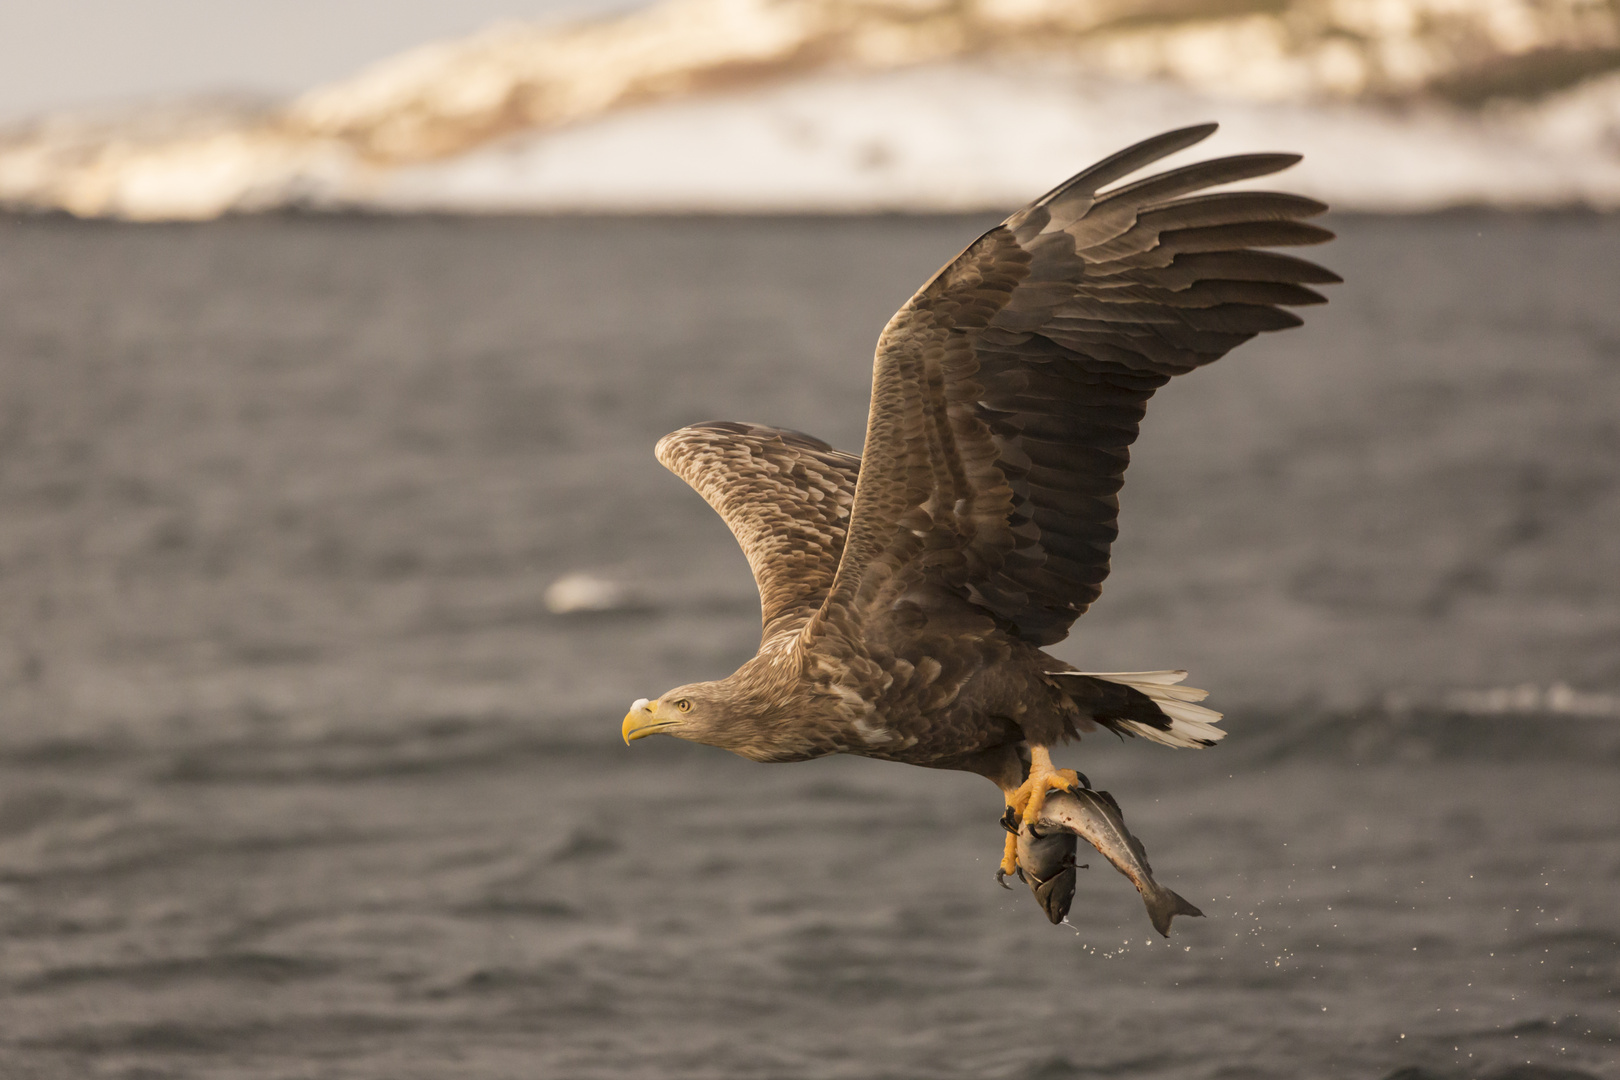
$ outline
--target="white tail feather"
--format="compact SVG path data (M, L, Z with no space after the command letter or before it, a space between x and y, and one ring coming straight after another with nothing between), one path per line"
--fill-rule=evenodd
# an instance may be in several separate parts
M1130 687L1148 696L1171 722L1168 729L1161 730L1137 721L1119 721L1120 725L1151 741L1178 748L1203 747L1224 738L1227 732L1216 726L1223 714L1194 703L1207 698L1207 691L1178 685L1188 676L1184 670L1108 673L1068 671L1048 672L1055 676L1086 676Z
M1081 675L1129 685L1148 684L1169 686L1181 683L1187 678L1188 673L1184 670L1164 670L1155 671L1102 673L1071 671L1049 673L1052 674Z

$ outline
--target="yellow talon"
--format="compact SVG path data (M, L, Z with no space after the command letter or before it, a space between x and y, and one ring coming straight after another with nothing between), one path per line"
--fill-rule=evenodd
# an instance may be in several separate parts
M1023 826L1031 825L1039 820L1048 794L1051 790L1072 791L1082 788L1077 771L1067 769L1059 770L1053 767L1049 751L1046 747L1031 747L1031 763L1028 779L1007 797L1007 804ZM997 877L999 881L1008 876L1019 873L1017 858L1017 835L1009 832Z
M1021 876L1017 860L1017 835L1009 832L1006 838L1004 853L997 875L997 881L1007 887L1004 879L1009 876L1017 875Z

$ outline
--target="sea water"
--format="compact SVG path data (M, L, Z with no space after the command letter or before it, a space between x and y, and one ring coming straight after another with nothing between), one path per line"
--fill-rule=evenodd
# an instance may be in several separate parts
M1117 797L1161 880L1206 911L1159 939L1128 882L1092 857L1066 925L1051 927L1026 891L997 889L1000 796L979 778L848 759L769 768L663 738L623 746L618 721L632 699L730 671L756 644L758 611L744 561L713 512L650 458L655 438L688 421L732 417L792 427L859 449L873 341L890 312L987 222L966 218L690 219L265 218L148 228L13 217L0 227L0 1074L20 1078L989 1077L1344 1078L1620 1076L1620 303L1620 221L1594 216L1461 215L1333 220L1342 239L1310 254L1346 276L1302 329L1264 338L1160 392L1125 486L1113 578L1059 654L1093 671L1185 667L1226 714L1227 741L1199 753L1092 735L1057 754ZM567 612L546 597L569 574L607 583L616 603Z

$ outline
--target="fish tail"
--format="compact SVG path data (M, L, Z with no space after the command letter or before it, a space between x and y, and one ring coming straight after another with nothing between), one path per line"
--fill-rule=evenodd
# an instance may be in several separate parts
M1172 918L1177 915L1196 917L1203 917L1201 910L1173 891L1155 883L1151 890L1143 890L1143 896L1152 925L1164 936L1168 938Z

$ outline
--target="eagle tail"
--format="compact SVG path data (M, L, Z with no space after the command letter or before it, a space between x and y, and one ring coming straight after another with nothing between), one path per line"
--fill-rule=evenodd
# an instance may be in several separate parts
M1196 703L1207 697L1207 691L1179 685L1188 675L1184 670L1165 671L1100 673L1056 670L1048 675L1074 679L1070 695L1084 708L1089 707L1095 719L1114 729L1177 748L1207 747L1224 738L1226 732L1217 726L1223 714ZM1124 687L1130 708L1109 709L1113 695L1106 691L1113 686ZM1145 716L1143 706L1152 706L1152 714ZM1082 686L1103 693L1083 693Z

